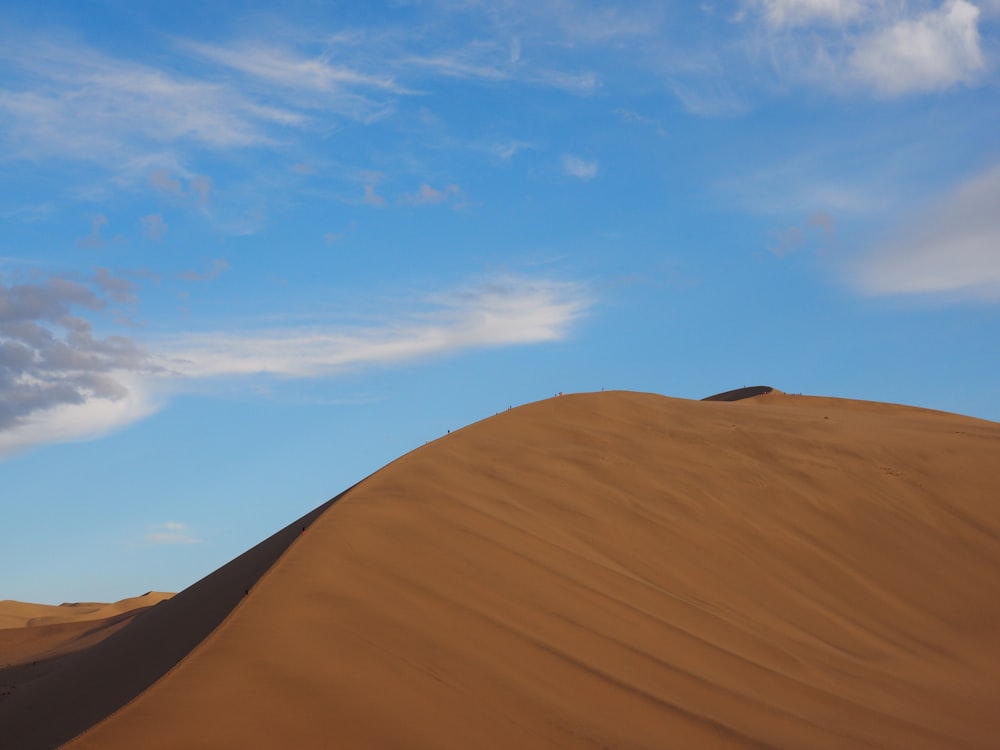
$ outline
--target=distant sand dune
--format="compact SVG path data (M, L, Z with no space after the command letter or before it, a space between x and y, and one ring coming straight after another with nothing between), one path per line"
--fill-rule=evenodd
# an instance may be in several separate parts
M138 615L161 601L170 598L172 594L160 592L149 592L143 596L129 598L111 604L79 603L56 606L25 603L7 600L0 603L0 695L6 694L14 684L20 689L56 668L65 656L91 647L128 624Z
M73 667L26 692L0 699L0 734L25 750L52 746L93 724L108 707L132 701L68 743L66 748L499 748L542 747L699 748L996 748L1000 733L1000 529L1000 425L950 414L882 404L771 394L765 399L707 403L633 393L571 395L521 407L452 433L397 460L315 513L308 531L268 542L79 655ZM150 668L137 680L123 665L161 651L168 673L148 688ZM81 713L72 707L82 693L106 694ZM258 577L248 597L241 581Z
M704 401L737 401L771 393L775 390L769 386L749 386L720 393L701 399Z
M9 600L0 600L0 630L6 629L100 620L154 605L174 595L170 593L152 591L140 596L127 598L113 603L66 603L59 606L28 603Z

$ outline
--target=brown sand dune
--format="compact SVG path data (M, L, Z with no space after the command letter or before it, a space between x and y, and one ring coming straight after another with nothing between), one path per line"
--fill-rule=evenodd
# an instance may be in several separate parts
M608 747L631 748L997 748L1000 726L1000 425L950 414L882 404L773 394L732 403L686 401L645 394L608 393L559 397L500 414L405 455L321 510L311 527L280 555L252 551L232 564L266 567L249 596L234 599L219 580L206 595L191 594L211 576L80 655L72 680L54 672L37 690L0 699L0 734L15 748L52 747L32 729L40 722L59 724L82 688L137 697L72 741L67 748L328 748ZM141 695L135 680L115 688L123 661L160 648L171 650L173 668ZM230 613L208 636L180 638L204 606ZM62 737L79 732L79 716Z
M59 605L51 605L28 603L9 600L0 600L0 629L19 628L105 619L154 605L173 596L172 593L150 591L140 596L127 598L113 603L66 603Z
M57 747L126 704L164 675L217 627L295 539L338 498L334 498L275 534L205 578L156 607L149 608L127 626L92 643L89 648L31 664L16 664L0 671L0 750L28 750ZM0 663L10 662L0 657Z
M137 615L173 595L162 592L148 592L142 596L125 599L110 604L96 603L75 603L56 606L7 600L0 602L0 693L6 693L13 684L22 686L46 674L60 662L60 657L89 648L128 624Z

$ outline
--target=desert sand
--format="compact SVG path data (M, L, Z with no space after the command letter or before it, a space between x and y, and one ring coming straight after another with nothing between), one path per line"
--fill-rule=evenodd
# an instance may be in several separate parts
M568 395L520 407L447 435L402 457L184 592L147 610L96 645L66 657L59 668L0 699L0 746L28 750L64 745L73 750L151 748L608 748L997 748L1000 734L1000 424L904 406L772 393L734 401L691 401L627 392Z
M32 661L44 661L83 649L95 644L129 622L141 612L174 595L169 593L151 591L141 596L124 599L114 603L68 603L57 606L5 600L0 601L0 675L5 667Z

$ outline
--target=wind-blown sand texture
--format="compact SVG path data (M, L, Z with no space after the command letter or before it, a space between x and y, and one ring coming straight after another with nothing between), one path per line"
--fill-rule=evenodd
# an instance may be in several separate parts
M645 394L610 392L559 397L513 410L452 433L397 460L316 512L307 529L279 551L255 548L229 566L255 567L259 579L246 597L239 577L223 568L80 655L70 675L54 672L29 690L0 699L0 734L15 748L51 747L87 728L63 712L83 690L124 696L116 670L139 654L172 649L168 673L142 693L130 682L132 701L68 743L67 748L364 748L577 747L660 748L997 748L1000 738L1000 424L901 406L771 393L735 402L695 402ZM38 733L39 722L64 723L62 738ZM193 628L213 606L216 629ZM174 643L192 628L203 635Z

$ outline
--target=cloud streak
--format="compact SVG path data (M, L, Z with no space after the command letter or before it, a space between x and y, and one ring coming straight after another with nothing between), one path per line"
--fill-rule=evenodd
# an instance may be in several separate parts
M53 278L40 284L0 285L0 456L39 444L96 437L152 414L163 405L165 394L185 391L205 379L269 376L288 378L319 378L371 368L402 364L486 348L545 343L563 339L592 304L587 288L581 284L511 276L490 280L426 297L418 306L364 327L317 325L306 327L178 335L140 345L124 336L93 337L90 322L72 312L77 308L100 313L107 305L106 299L79 282ZM113 294L131 294L130 290L116 285Z
M758 7L769 24L776 27L790 27L813 24L842 25L859 17L872 6L871 0L756 0L754 5Z
M142 542L146 546L183 545L200 543L202 540L194 536L187 524L174 521L169 521L152 526L142 538Z
M940 295L1000 301L1000 212L1000 163L965 181L897 229L892 235L858 260L850 270L854 284L867 293L877 295Z
M14 42L8 35L1 58L8 70L5 87L0 88L0 112L4 115L7 140L16 155L23 158L62 157L101 162L133 158L178 141L216 149L238 148L273 143L272 128L303 125L305 120L303 113L258 101L232 86L108 56L68 40L26 39ZM154 186L170 191L172 186L167 177Z
M165 343L159 362L176 378L199 378L266 374L287 377L319 377L375 366L383 366L475 349L553 341L566 337L570 327L591 304L582 285L511 277L428 298L432 310L404 314L371 327L343 329L318 327L293 330L265 330L244 334L214 333L186 336Z

